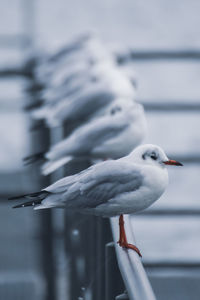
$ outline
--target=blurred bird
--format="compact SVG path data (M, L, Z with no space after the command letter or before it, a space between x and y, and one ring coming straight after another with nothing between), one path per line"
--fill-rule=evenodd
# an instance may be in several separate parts
M58 51L58 52L48 58L42 62L38 63L35 68L35 78L39 81L45 84L46 82L51 81L55 74L63 69L66 70L66 67L69 67L77 62L79 63L84 61L88 61L88 60L94 64L100 61L106 61L104 60L114 61L113 56L106 49L99 39L91 35L87 37L79 42L75 43L71 45L69 43Z
M79 94L85 88L94 86L100 84L107 86L109 90L124 96L128 94L128 96L135 96L135 89L132 83L134 81L134 77L133 72L126 73L114 64L109 61L103 61L91 66L85 62L76 62L70 69L66 64L64 72L57 72L52 80L48 84L44 90L40 92L39 97L43 99L46 104L51 103L55 103L63 97L69 96L73 92L78 91Z
M57 126L53 123L63 124L65 113L73 118L74 117L72 107L76 107L78 101L78 108L75 108L75 114L80 107L81 114L86 101L88 98L87 107L95 107L95 105L91 104L92 98L86 95L87 91L93 90L96 97L99 88L105 100L104 94L108 94L108 99L112 99L115 97L135 97L135 89L130 80L126 74L118 67L114 59L114 56L109 53L98 39L90 36L86 38L79 44L82 46L77 48L81 51L68 51L67 49L71 47L66 47L67 51L63 50L58 52L58 55L54 55L48 59L42 64L35 67L36 78L44 85L43 89L39 90L37 95L38 101L30 104L25 107L26 110L30 110L35 109L32 114L33 118L38 119L45 119L48 126L52 127ZM47 71L49 63L51 71L45 72L45 65L47 65ZM79 104L83 94L83 102L81 106ZM68 104L69 101L74 101L75 103ZM79 45L77 41L73 44ZM106 101L101 102L106 105ZM51 123L51 119L53 119L52 126ZM39 78L43 75L43 79ZM97 89L95 94L95 88ZM131 79L133 74L132 72ZM61 119L59 120L60 115Z
M93 73L93 77L95 77L95 70L101 68L105 69L105 65L108 69L102 72L106 77L109 70L118 67L114 58L114 56L107 51L102 43L96 38L90 36L90 38L85 39L83 44L81 43L82 47L78 48L81 51L65 51L65 48L68 49L69 47L64 47L63 50L58 51L58 54L48 58L43 62L38 63L35 67L35 80L38 80L45 87L44 91L40 95L44 100L48 101L45 96L45 92L50 89L50 94L53 89L60 88L63 84L67 89L67 84L70 79L75 79L80 76L84 77L88 77L89 71ZM45 72L46 68L48 70L50 67L51 71ZM61 55L59 53L63 54Z
M36 110L32 111L32 117L35 119L44 119L46 123L49 127L54 127L62 125L64 123L80 120L84 120L89 118L92 114L96 114L98 110L109 105L115 98L119 97L130 98L135 99L135 91L130 82L125 78L119 74L113 74L109 76L111 77L105 75L105 78L99 82L95 83L91 82L86 82L84 87L73 95L65 97L60 101L56 103L44 105Z
M90 39L90 44L87 45L87 49L82 49L79 53L75 52L71 56L66 58L60 65L55 68L51 75L50 80L50 84L54 86L59 84L67 75L68 77L70 73L75 70L80 73L80 72L84 72L83 74L84 76L87 71L88 73L88 68L95 68L95 66L106 64L107 65L117 66L117 65L114 59L114 56L110 54L100 42L99 40L94 40L93 38L92 42Z
M127 241L124 227L123 214L131 214L142 210L148 207L156 201L163 193L168 183L168 173L166 169L166 165L182 166L182 164L174 160L169 159L161 148L155 145L146 144L138 147L126 157L113 161L106 161L95 165L77 174L66 177L58 181L44 189L40 192L27 195L10 198L11 199L18 199L23 198L30 201L15 206L15 208L30 206L34 206L34 209L42 209L58 207L82 213L91 214L104 217L120 216L119 221L119 227L120 231L118 244L122 247L135 250L141 256L139 249Z
M80 82L80 77L74 78L72 83L68 82L64 87L60 86L59 91L56 96L56 89L50 89L50 91L46 90L46 95L43 94L44 104L39 108L32 111L32 117L37 120L44 119L47 126L52 127L60 126L64 123L80 120L85 121L98 111L107 106L117 97L125 97L135 99L135 90L128 78L114 66L106 63L104 63L97 66L91 71L86 72L86 75L82 76ZM73 81L76 84L73 86Z
M28 71L30 69L30 65L33 70L34 84L27 82L26 90L30 92L34 91L34 95L37 91L39 98L37 102L35 101L26 107L24 108L27 110L31 109L40 105L43 99L40 99L43 89L48 89L51 87L53 87L60 82L64 83L67 76L73 78L80 74L84 75L88 70L89 67L101 61L102 62L109 61L110 63L114 63L114 57L107 51L102 43L96 38L91 34L86 34L79 37L73 41L68 43L55 52L47 54L49 51L45 53L42 51L43 54L37 55L28 60L25 67ZM74 72L69 76L70 70Z
M49 128L57 127L70 122L75 122L79 121L79 124L84 121L84 122L91 117L96 115L97 112L111 103L115 99L115 95L106 90L104 87L100 86L99 87L95 86L95 87L85 89L85 91L80 93L74 97L70 97L70 101L68 97L66 97L61 101L54 105L45 105L38 109L34 110L31 114L34 119L39 120L43 119Z
M85 33L87 34L80 35L75 38L75 39L69 41L64 45L58 47L60 48L58 48L52 45L48 45L48 48L46 50L42 49L42 56L41 54L41 50L36 57L36 67L40 70L44 69L50 65L55 66L57 62L63 59L63 57L69 56L77 51L79 51L83 48L85 43L90 39L92 39L93 35L94 34L89 33ZM49 48L51 46L53 46L52 48Z
M75 157L86 157L92 159L96 158L107 159L116 159L128 154L137 146L142 142L146 132L146 122L143 107L139 104L120 100L109 108L109 113L94 119L84 125L81 126L76 129L65 139L51 147L47 153L41 153L24 158L26 163L32 163L38 159L45 158L46 161L43 165L41 170L43 175L48 175L57 169L70 161Z

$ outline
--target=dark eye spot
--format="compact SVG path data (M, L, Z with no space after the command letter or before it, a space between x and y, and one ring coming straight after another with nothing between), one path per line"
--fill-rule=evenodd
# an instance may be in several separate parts
M157 160L157 155L154 153L153 152L150 156L153 160Z
M117 112L121 111L121 108L119 106L115 106L117 107L112 108L110 112L111 114L112 115L113 115Z

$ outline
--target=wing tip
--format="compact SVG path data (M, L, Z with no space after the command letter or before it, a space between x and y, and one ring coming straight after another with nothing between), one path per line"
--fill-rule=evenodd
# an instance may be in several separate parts
M12 207L13 209L25 207L24 205L20 204L21 205L17 205Z
M11 200L16 200L24 198L24 195L20 195L22 196L13 196L8 198L9 202L10 200L13 201Z
M39 206L41 204L41 200L37 200L37 201L26 202L16 205L11 208L15 209L18 208L31 207L31 206L35 208L35 206Z

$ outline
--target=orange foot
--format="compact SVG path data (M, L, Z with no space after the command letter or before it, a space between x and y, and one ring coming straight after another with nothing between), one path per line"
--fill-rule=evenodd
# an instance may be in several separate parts
M138 248L134 245L128 243L127 240L124 226L124 222L123 215L120 215L119 219L119 223L120 235L119 240L118 242L120 246L127 249L131 249L137 252L140 257L142 257L142 256Z
M135 245L123 242L118 241L118 244L121 245L119 246L127 249L131 249L138 253L138 254L141 258L142 256L140 251Z

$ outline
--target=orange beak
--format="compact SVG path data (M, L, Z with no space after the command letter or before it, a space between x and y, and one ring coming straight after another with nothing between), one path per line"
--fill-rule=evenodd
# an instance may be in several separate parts
M181 163L174 160L169 160L167 161L163 161L164 164L169 165L182 166L184 165L182 164Z

